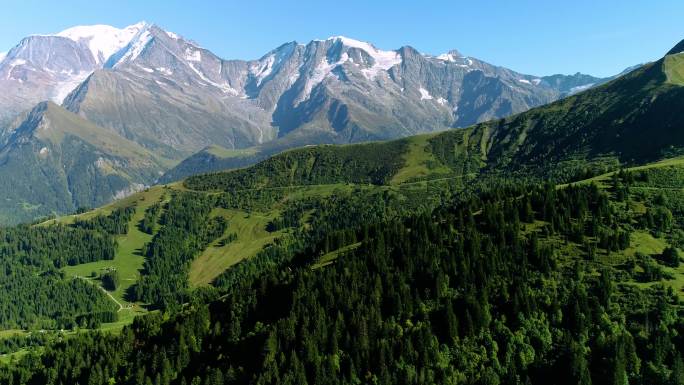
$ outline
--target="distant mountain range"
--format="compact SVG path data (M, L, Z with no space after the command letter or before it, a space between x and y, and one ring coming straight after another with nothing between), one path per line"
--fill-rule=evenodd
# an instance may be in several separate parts
M684 40L659 60L644 65L610 82L564 99L512 116L480 123L466 128L390 141L349 146L310 146L279 154L250 167L190 177L183 182L185 186L197 191L241 191L246 188L263 189L325 184L327 180L336 180L340 183L408 184L430 180L437 181L452 178L464 178L485 180L545 181L565 182L580 180L624 166L634 166L672 158L681 161L684 154L684 115L680 111L684 96ZM204 153L226 158L244 156L249 154L227 153L215 147L210 147ZM343 179L363 169L360 176ZM394 154L384 158L379 154ZM403 162L399 168L395 162Z
M284 44L255 61L226 60L180 36L145 22L120 29L107 26L80 26L52 35L29 36L0 57L0 143L0 175L12 175L6 182L11 188L1 190L0 222L12 222L49 214L69 212L80 206L92 206L150 184L183 159L190 157L165 175L164 182L194 173L249 164L266 156L289 148L318 143L347 143L389 139L469 125L518 113L611 80L582 74L539 77L517 73L453 51L437 56L426 55L409 46L390 51L380 50L371 44L343 37L312 41L305 45L294 42ZM60 191L52 201L28 191ZM93 143L92 137L106 135L107 143ZM76 170L90 170L84 180ZM110 180L104 189L100 177ZM132 153L122 157L123 147ZM72 145L79 142L78 154ZM112 167L104 167L101 158Z

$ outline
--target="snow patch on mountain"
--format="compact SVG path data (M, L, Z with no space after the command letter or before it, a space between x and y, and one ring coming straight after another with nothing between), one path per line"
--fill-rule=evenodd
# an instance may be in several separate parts
M27 62L25 59L17 58L19 59L15 59L9 64L12 66L19 66L27 64Z
M349 55L345 52L340 55L339 60L333 63L328 62L327 58L323 58L323 60L317 64L306 80L303 93L300 96L295 102L295 106L309 98L314 87L320 83L329 75L330 75L333 69L349 60Z
M249 74L255 78L257 87L258 87L272 74L276 72L281 68L282 64L290 58L296 48L300 44L295 45L291 44L286 44L272 51L254 63L250 64L249 70ZM289 79L289 85L292 85L297 80L299 73L297 72L290 75Z
M275 54L270 54L263 60L258 62L250 68L250 73L256 78L257 86L261 85L262 81L272 73L274 65L276 59Z
M202 61L201 52L192 47L188 47L185 51L185 59L189 61L200 62Z
M439 60L449 62L456 62L457 56L451 53L444 53L446 54L441 54L435 57Z
M67 29L55 35L67 38L76 42L86 43L97 63L101 64L107 61L107 59L126 46L137 35L143 30L147 28L149 24L141 22L121 29L106 25L78 26Z
M215 87L219 89L224 93L234 96L237 96L241 94L237 90L233 88L227 83L221 84L222 83L217 83L208 78L202 71L195 66L192 62L187 62L189 68L207 85Z
M49 99L57 104L62 104L65 98L87 78L93 72L87 71L83 71L76 74L72 74L67 80L57 83Z
M449 64L464 68L469 72L473 69L471 67L474 63L471 58L462 56L461 54L454 50L447 53L441 54L435 57L430 57L432 58L441 61L445 64Z
M339 41L344 47L358 49L363 51L371 57L374 62L369 66L359 70L368 80L374 80L380 73L385 72L396 65L401 64L402 58L398 52L394 51L386 51L380 50L368 43L352 39L342 36L334 36L325 40L328 41ZM323 81L326 77L330 75L335 68L348 62L358 67L361 65L353 61L347 52L342 52L338 60L332 63L329 62L327 57L323 58L314 68L310 73L307 79L302 93L295 101L295 105L309 98L314 87ZM314 40L314 42L324 42L321 40Z
M421 100L432 100L433 98L429 91L427 90L422 87L420 87L419 90L421 96Z
M0 52L0 62L2 62L5 58L7 56L7 52Z
M309 98L314 87L323 81L326 76L330 74L331 70L337 65L337 63L333 64L328 63L327 59L324 58L321 62L317 64L306 81L302 95L295 101L295 106L301 102Z
M165 67L157 67L156 70L157 71L163 74L163 75L170 76L173 74L173 71Z
M112 67L116 67L123 63L129 62L135 60L143 51L147 45L152 40L152 36L149 30L145 29L137 34L135 38L128 43L128 45L123 48L113 56L107 64L111 64L111 59L114 59Z
M401 55L395 51L384 51L378 49L369 43L352 39L342 36L336 36L328 39L334 41L340 41L345 46L359 49L364 51L373 59L374 63L370 68L365 68L360 71L369 79L373 80L378 74L391 68L396 65L401 64L402 60Z
M8 66L9 68L5 71L7 72L6 79L7 80L16 80L20 82L24 82L23 81L22 79L15 79L13 76L13 71L15 67L22 66L27 64L27 61L23 59L14 59L9 62Z

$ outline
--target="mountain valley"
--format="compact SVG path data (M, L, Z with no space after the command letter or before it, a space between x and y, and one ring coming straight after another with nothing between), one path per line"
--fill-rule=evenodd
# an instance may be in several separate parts
M659 59L604 79L582 74L537 77L523 74L454 52L430 56L407 46L391 51L341 36L305 43L286 43L256 60L225 60L185 38L146 22L121 29L105 26L75 27L54 35L28 37L0 59L0 123L0 223L0 278L0 385L108 384L193 385L248 384L450 384L454 385L591 384L684 385L684 117L684 40Z

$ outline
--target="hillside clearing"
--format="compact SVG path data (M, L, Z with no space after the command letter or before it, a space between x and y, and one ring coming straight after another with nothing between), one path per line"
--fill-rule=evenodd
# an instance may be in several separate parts
M240 261L254 255L282 234L282 232L269 233L266 229L267 224L278 215L277 211L266 213L248 213L244 211L223 209L214 209L213 216L221 216L229 221L227 233L237 233L237 239L222 247L217 244L221 241L214 242L205 249L203 253L192 262L189 274L190 285L195 287L209 284L219 275L231 266Z

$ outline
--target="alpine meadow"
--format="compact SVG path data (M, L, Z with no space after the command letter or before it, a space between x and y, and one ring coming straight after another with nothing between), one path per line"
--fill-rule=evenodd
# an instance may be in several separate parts
M621 63L614 75L528 75L451 50L432 55L407 45L391 51L344 36L284 43L256 60L225 59L198 43L153 23L140 22L121 29L102 24L72 27L55 34L30 34L0 57L0 289L0 385L30 385L411 384L516 385L540 384L684 385L684 40L645 64ZM244 39L253 43L267 34L268 26ZM202 28L221 28L214 14ZM365 20L360 4L354 14ZM323 28L317 21L306 28Z

